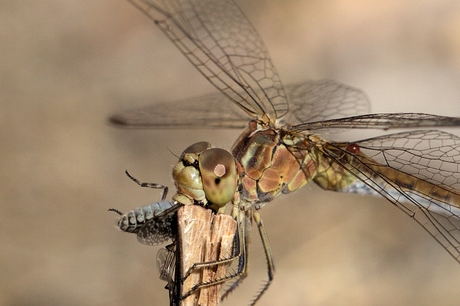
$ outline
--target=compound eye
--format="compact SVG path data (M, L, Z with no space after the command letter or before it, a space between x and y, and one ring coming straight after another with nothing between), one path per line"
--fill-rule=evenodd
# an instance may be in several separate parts
M195 154L199 154L208 149L211 148L211 144L207 142L201 141L203 142L198 142L194 144L191 145L184 150L181 156L182 157L186 154L190 153Z
M212 203L218 206L223 206L232 199L237 187L237 176L234 158L231 153L223 149L217 148L213 148L205 151L199 156L199 165L202 179L203 187L207 199Z

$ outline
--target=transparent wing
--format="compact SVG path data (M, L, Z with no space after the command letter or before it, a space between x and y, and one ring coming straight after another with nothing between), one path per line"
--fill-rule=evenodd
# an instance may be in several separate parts
M411 131L362 140L355 143L331 143L324 146L324 155L331 161L335 162L350 175L358 179L344 180L343 184L333 181L339 179L329 172L328 183L319 183L323 188L338 191L345 192L379 194L383 196L415 220L433 236L455 259L460 263L460 138L454 135L439 131Z
M219 90L251 116L256 118L267 114L273 119L283 116L288 110L288 105L280 79L267 50L260 36L241 11L231 0L201 0L190 3L179 0L129 0L153 21L169 38L198 70Z
M169 292L170 304L173 305L179 305L179 301L177 299L181 296L180 291L180 282L175 282L175 271L176 267L175 248L176 246L174 242L173 244L166 246L166 248L161 248L157 253L156 262L157 260L157 269L159 274L159 278L167 282L166 288Z
M157 269L159 274L159 278L164 281L168 282L168 284L174 283L174 277L175 259L175 255L174 251L171 250L166 248L161 248L157 253L156 261L157 263Z
M113 123L124 127L153 128L243 128L247 126L250 117L232 103L228 103L228 98L220 93L216 93L185 100L160 103L126 111L114 115L109 119ZM282 119L290 124L329 119L366 113L370 112L370 102L364 93L358 89L330 80L320 80L318 81L308 81L286 86L285 90L291 107L289 113Z
M370 158L380 163L385 163L392 168L412 175L421 180L426 181L438 186L446 186L460 191L460 139L458 136L444 132L435 130L423 130L421 131L410 131L387 135L368 139L357 142L360 150Z
M137 238L140 243L147 245L156 245L164 243L171 240L175 240L176 234L177 215L175 212L160 217L156 217L150 220L143 225L140 229L137 234Z
M159 103L121 112L110 117L110 122L123 127L138 128L206 128L245 128L251 118L235 105L229 102L228 98L220 93L216 93L185 100Z
M384 113L380 114L369 114L343 118L321 121L309 122L293 126L292 127L293 130L308 131L315 131L329 129L350 129L354 128L365 129L382 129L407 128L432 127L447 127L452 126L456 127L460 126L460 118L441 116L419 113Z
M291 125L316 121L322 121L330 119L370 113L370 101L364 92L356 88L331 80L327 80L310 81L291 85L286 88L290 108L288 113L282 120Z

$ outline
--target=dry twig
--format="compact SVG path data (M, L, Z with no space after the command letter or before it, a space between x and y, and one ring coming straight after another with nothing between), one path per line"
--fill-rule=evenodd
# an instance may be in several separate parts
M181 278L183 278L187 272L195 263L208 262L228 258L232 255L234 237L236 230L236 222L231 216L223 214L214 214L211 210L195 205L185 205L178 210L178 256L177 258L180 271ZM226 276L229 264L219 264L197 269L190 274L185 280L180 291L182 296L191 290L195 285L209 282ZM213 305L219 305L223 283L221 283L200 288L195 291L189 296L180 302L180 306Z

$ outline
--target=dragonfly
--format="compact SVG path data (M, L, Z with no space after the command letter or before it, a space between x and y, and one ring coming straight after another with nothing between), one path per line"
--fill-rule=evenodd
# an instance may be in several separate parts
M237 128L244 129L230 150L236 169L236 185L227 184L214 176L208 177L209 171L201 172L200 157L207 149L197 152L197 164L178 163L178 165L194 167L202 180L215 185L203 189L197 201L194 194L188 194L187 180L174 177L181 203L209 206L231 201L232 215L237 220L240 249L235 256L240 262L234 281L222 297L226 297L247 278L252 221L257 226L264 250L267 264L267 279L251 304L255 304L268 289L274 277L274 263L267 233L260 215L261 208L279 196L293 192L313 181L324 190L382 196L426 230L460 264L460 137L435 128L460 126L460 118L418 113L370 113L368 98L361 90L329 80L310 81L284 86L259 34L235 3L228 0L128 0L149 18L212 85L218 89L219 93L185 101L167 102L122 112L111 117L111 122L125 127L140 128ZM324 134L349 129L405 129L403 131L351 142L338 142L327 140ZM162 271L169 271L168 264L161 264ZM227 194L225 198L215 198L215 194Z

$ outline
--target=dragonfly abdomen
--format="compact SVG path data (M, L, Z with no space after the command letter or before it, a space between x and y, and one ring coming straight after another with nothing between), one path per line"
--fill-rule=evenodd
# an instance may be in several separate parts
M399 202L410 203L418 205L425 209L439 213L445 214L450 212L459 215L460 199L460 193L452 187L440 184L433 184L429 179L422 179L415 174L407 173L396 168L380 163L361 152L356 144L350 144L346 145L336 143L334 146L330 145L326 147L327 151L334 159L324 156L320 159L318 171L314 181L324 189L342 192L368 194L379 194L383 195L392 202ZM401 204L405 211L412 216L419 208ZM341 149L343 146L346 150Z
M460 207L460 193L456 190L448 186L437 184L433 184L429 181L420 179L413 175L409 174L384 166L380 166L376 167L372 167L373 170L395 183L403 189L408 190L434 200L441 203L457 207Z

